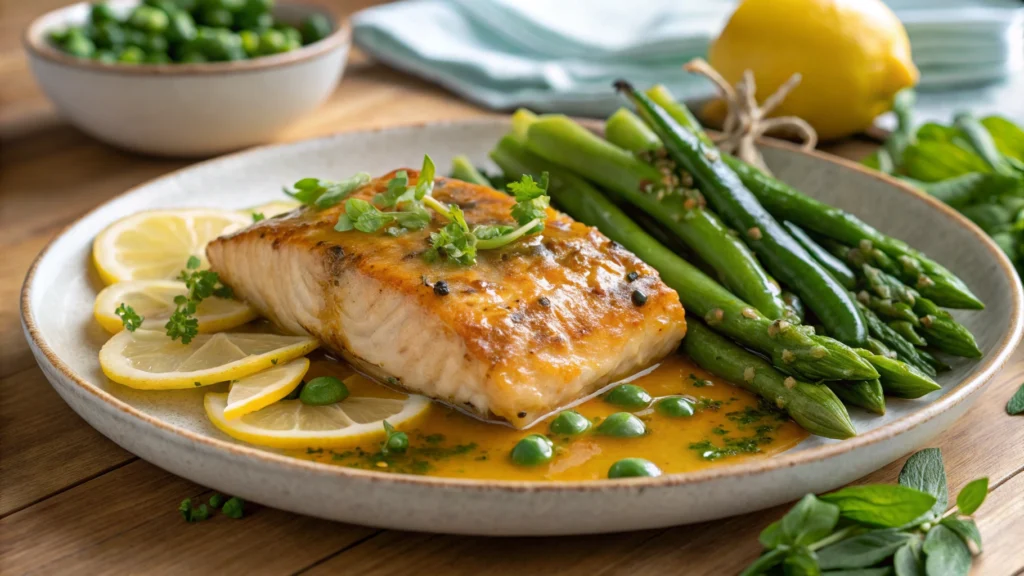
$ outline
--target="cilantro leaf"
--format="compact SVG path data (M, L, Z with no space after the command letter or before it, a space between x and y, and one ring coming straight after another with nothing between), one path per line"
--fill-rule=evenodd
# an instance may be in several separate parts
M376 195L373 200L374 204L384 207L394 207L400 204L409 202L414 200L414 191L409 189L408 180L408 173L403 170L396 173L395 177L388 181L386 191Z
M133 332L142 325L144 318L138 315L132 307L122 302L115 310L115 313L122 321L124 328L130 332Z
M244 500L237 497L231 497L222 505L221 510L224 515L234 519L239 519L243 517L244 513Z
M476 245L477 238L457 222L450 222L437 232L431 233L430 237L431 247L424 255L428 262L436 261L442 256L453 262L463 265L470 266L476 263L477 250Z
M186 267L189 270L195 270L199 268L201 264L201 260L197 256L193 255L187 260ZM186 272L181 272L183 276Z
M265 219L265 215L263 213L259 212L253 212L251 215L254 223L259 222Z
M429 155L425 155L415 188L415 200L421 200L427 195L432 193L434 185L435 173L435 166Z
M478 240L488 240L500 237L509 233L515 230L516 227L504 225L480 225L473 228L473 235L477 237Z
M359 172L351 177L341 181L336 182L314 178L304 178L296 182L293 186L294 190L284 189L285 194L306 205L322 209L328 208L336 205L346 198L355 190L369 182L370 174L363 172Z
M543 230L546 217L546 210L550 204L550 199L547 195L547 190L549 183L548 172L543 172L540 183L535 182L531 175L524 175L519 182L511 182L507 184L507 188L513 195L516 200L516 204L511 211L512 216L521 227L534 220L540 220L539 224L529 230L529 234L539 233Z

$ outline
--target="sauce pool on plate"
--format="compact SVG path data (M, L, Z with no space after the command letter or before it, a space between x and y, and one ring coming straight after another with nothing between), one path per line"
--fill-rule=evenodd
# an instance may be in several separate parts
M675 355L629 383L642 388L654 399L648 406L617 406L606 399L607 392L571 408L591 422L588 430L576 435L557 434L550 429L554 414L524 431L500 424L484 422L441 404L433 404L424 416L400 429L409 436L409 449L403 454L381 454L382 435L350 446L287 452L292 455L325 463L371 470L470 479L528 480L594 480L607 478L611 465L624 458L642 458L656 465L664 473L680 473L748 459L763 458L788 450L807 437L807 433L784 414L748 392L713 377L682 356ZM353 396L400 397L404 395L353 373L348 366L325 359L316 360L306 379L331 373L344 379ZM533 434L546 435L553 443L553 456L549 461L529 466L514 463L511 453L517 442ZM647 432L638 437L615 437L599 433L601 423L616 412L630 412L642 421ZM693 409L691 416L683 405L687 401ZM659 399L673 399L659 406Z

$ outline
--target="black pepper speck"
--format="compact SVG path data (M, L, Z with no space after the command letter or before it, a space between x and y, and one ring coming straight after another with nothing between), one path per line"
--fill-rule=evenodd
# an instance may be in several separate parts
M632 282L638 279L639 275L636 271L632 271L627 274L626 278L628 282Z
M631 299L634 305L639 307L644 305L647 301L647 296L642 292L638 290L634 290L631 295Z
M433 287L433 291L435 295L440 296L447 296L450 292L448 284L443 280L434 283Z
M546 297L540 297L538 301L539 304L543 307L549 307L551 303L549 299Z
M524 411L520 411L522 412L518 412L517 417L520 418L525 418L527 415L528 414Z

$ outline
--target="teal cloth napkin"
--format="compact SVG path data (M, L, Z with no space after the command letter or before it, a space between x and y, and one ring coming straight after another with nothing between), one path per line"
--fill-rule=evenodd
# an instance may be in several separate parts
M525 106L535 110L590 116L605 116L622 104L610 87L612 81L623 77L639 85L666 84L677 96L690 100L713 96L712 86L704 79L681 71L681 65L694 57L703 56L735 7L735 0L557 0L410 0L367 9L353 16L354 40L363 51L390 65L438 83L472 101L496 110ZM921 89L947 89L1003 80L1024 67L1024 9L1018 0L887 0L908 29L916 65L922 70Z

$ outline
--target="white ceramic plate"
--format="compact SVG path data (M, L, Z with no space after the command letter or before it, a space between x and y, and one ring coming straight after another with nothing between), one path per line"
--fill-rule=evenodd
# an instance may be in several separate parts
M505 120L487 120L344 134L287 145L261 148L202 163L145 184L97 208L67 229L40 256L29 273L22 294L23 324L37 361L56 390L86 421L124 448L168 470L203 485L270 506L336 520L399 529L497 535L542 535L592 533L652 528L707 520L772 506L811 492L825 491L854 480L919 447L961 417L1022 337L1022 291L1008 261L980 230L948 208L893 181L848 163L776 144L765 146L766 159L778 176L814 196L855 213L876 226L919 247L962 277L987 305L987 310L955 314L975 335L986 356L979 362L960 361L939 379L944 389L914 402L889 399L885 417L853 414L859 436L840 442L813 438L782 456L661 478L562 483L475 481L375 473L303 461L233 441L212 427L202 413L202 389L155 393L136 391L107 381L99 369L96 352L108 336L91 318L92 302L101 284L88 259L92 238L105 226L124 215L147 209L194 206L242 208L280 197L280 186L306 176L341 177L361 170L379 174L400 166L418 166L425 151L442 167L458 152L485 163L487 151L509 128Z

